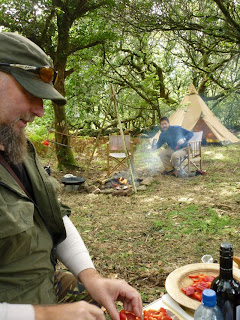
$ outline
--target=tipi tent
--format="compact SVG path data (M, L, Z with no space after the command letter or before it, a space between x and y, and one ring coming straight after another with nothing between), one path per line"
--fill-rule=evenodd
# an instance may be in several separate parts
M222 124L208 107L202 99L198 94L193 84L189 88L188 92L181 103L181 106L171 115L169 119L171 125L178 125L188 130L196 132L199 131L203 131L203 139L206 139L207 142L220 142L224 144L233 143L239 142L240 140L233 134ZM160 131L154 138L158 138Z

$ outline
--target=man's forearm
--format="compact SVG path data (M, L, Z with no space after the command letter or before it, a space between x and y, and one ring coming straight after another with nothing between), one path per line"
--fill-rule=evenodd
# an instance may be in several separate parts
M93 282L95 282L96 279L103 278L96 269L90 268L82 271L78 274L78 278L79 280L84 286L88 291L90 287L91 287Z
M159 141L156 143L156 148L159 149L164 143L165 142Z
M184 133L185 133L184 137L187 141L192 138L193 134L192 132L185 129L184 128Z

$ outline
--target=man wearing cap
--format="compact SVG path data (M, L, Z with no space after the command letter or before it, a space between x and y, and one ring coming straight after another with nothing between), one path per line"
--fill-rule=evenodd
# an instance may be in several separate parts
M56 75L51 62L47 55L35 44L29 40L15 33L1 32L0 38L0 188L0 319L9 320L17 319L32 320L46 320L50 319L59 320L100 320L105 319L103 312L96 306L83 301L66 304L57 304L58 298L54 285L55 267L55 258L59 259L85 287L96 302L106 308L113 320L119 320L119 316L115 306L115 301L119 300L123 302L125 308L141 316L142 308L141 299L139 293L124 281L103 278L95 269L88 252L78 232L68 217L69 209L59 204L55 191L39 161L32 144L25 138L24 127L35 118L43 116L43 99L50 99L60 105L67 103L65 99L53 86Z

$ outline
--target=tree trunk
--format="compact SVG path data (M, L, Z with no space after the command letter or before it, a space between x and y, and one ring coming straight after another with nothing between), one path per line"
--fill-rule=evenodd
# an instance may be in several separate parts
M55 118L55 126L56 134L55 132L56 149L56 153L58 161L58 165L59 169L63 169L63 167L68 168L69 168L76 164L71 147L70 146L69 136L63 135L65 134L63 133L68 134L68 126L66 118L65 107L63 106L59 106L55 104L53 104L54 108Z
M53 103L55 116L55 127L56 133L55 132L56 149L56 153L58 161L58 166L61 170L63 167L68 168L76 164L74 158L72 150L70 144L69 137L63 134L68 134L68 125L65 110L65 106L59 106ZM65 87L64 83L65 79L65 71L69 49L69 32L70 24L67 20L66 15L60 12L57 16L58 32L58 44L57 48L56 57L54 60L54 64L55 68L58 72L58 80L55 87L64 97L65 95Z
M154 126L156 122L156 110L154 109L152 109L152 126Z

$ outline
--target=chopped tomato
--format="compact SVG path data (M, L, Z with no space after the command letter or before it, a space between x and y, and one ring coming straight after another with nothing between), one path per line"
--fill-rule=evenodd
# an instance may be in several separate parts
M196 289L197 292L201 292L206 289L209 289L211 285L211 283L209 282L201 282L197 284Z
M195 291L195 288L193 286L189 286L181 289L187 296L191 296Z
M203 300L202 299L202 294L203 290L208 289L211 287L211 282L216 278L213 276L208 276L204 274L200 274L198 275L189 275L189 278L193 281L191 285L183 288L182 287L181 291L188 296L199 301Z
M208 282L212 283L211 282L216 278L213 276L209 276L205 277L208 278L204 281Z

